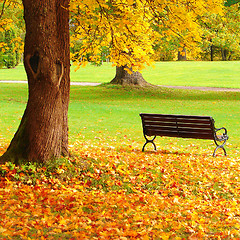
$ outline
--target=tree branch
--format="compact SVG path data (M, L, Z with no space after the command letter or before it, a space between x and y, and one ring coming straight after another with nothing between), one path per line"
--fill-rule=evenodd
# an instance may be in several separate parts
M4 11L5 5L7 0L4 0L2 10L0 16L0 20L2 18Z

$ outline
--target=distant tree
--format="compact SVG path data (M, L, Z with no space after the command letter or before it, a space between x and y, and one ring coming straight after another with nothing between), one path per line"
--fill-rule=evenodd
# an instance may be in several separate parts
M152 85L150 84L143 78L142 74L138 71L134 71L126 66L122 66L118 67L117 65L116 70L116 74L114 78L110 83L112 84L127 85L139 86L144 87Z
M224 61L234 59L239 59L240 55L240 34L239 36L240 28L239 22L240 20L240 14L239 10L237 6L225 7L222 14L213 14L209 13L205 14L205 18L202 18L201 22L203 34L202 48L205 53L210 55L210 60L216 59L220 59Z

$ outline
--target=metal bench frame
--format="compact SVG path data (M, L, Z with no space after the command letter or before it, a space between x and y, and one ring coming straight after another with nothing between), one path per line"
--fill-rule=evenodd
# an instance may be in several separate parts
M152 114L146 113L141 113L140 116L142 120L143 132L144 137L146 141L142 147L142 151L144 151L145 147L148 143L152 143L156 152L156 146L154 141L157 136L164 136L173 137L186 138L205 139L214 140L216 147L213 153L214 158L218 149L223 149L225 157L227 155L226 151L224 147L226 142L229 138L227 134L227 130L223 127L219 128L215 128L215 122L213 118L209 116L202 116L180 115ZM216 133L220 131L224 131L219 135ZM150 139L148 137L154 137Z

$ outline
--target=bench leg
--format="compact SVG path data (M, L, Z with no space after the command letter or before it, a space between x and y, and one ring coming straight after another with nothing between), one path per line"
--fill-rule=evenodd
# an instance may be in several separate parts
M226 150L225 150L224 146L220 145L218 145L215 149L213 155L214 158L216 155L216 151L221 148L222 149L223 149L225 157L226 156L227 156Z
M144 143L142 150L144 153L144 149L145 147L148 143L152 143L154 147L155 152L156 150L156 146L154 142L153 141L155 140L156 136L153 137L153 139L148 139L144 134L144 138L146 139L145 145Z
M213 156L214 158L216 155L216 151L220 148L222 148L224 152L224 155L227 156L226 150L225 150L224 146L226 143L226 142L229 138L227 134L227 130L223 127L221 128L215 129L214 137L214 141L216 145L216 147L214 151ZM221 130L225 130L224 131L222 135L221 137L220 135L220 139L217 135L217 132Z
M224 146L227 140L226 138L221 145L219 144L218 143L216 140L214 140L216 145L216 147L214 151L213 156L214 158L216 155L216 151L221 148L222 150L223 148L224 154L226 157L227 155L226 151L224 147Z

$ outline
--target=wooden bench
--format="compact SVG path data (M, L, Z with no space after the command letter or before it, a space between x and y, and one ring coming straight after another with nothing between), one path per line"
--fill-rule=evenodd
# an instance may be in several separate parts
M228 138L227 131L225 127L219 128L215 128L214 124L215 122L213 118L209 116L200 116L178 115L154 114L141 113L140 115L142 120L143 131L144 137L146 141L142 149L143 152L145 147L148 143L152 143L156 152L156 146L154 142L156 136L163 136L184 138L207 139L214 140L216 147L213 153L214 158L216 155L216 151L221 148L224 152L225 156L227 155L224 146ZM146 137L150 137L153 136L152 140ZM220 135L216 135L219 130Z

